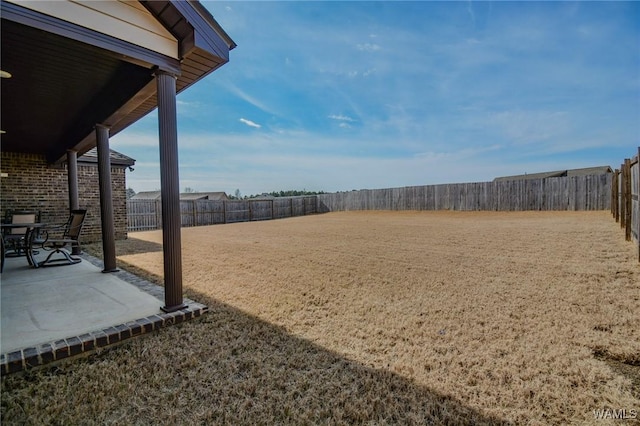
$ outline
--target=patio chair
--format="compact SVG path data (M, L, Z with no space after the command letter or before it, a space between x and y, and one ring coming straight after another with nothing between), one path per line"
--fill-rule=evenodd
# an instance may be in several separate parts
M26 254L27 246L27 235L29 228L26 227L22 228L14 228L6 229L2 237L4 245L5 255L7 257L23 256ZM40 211L7 211L5 222L14 224L33 223L39 222L40 218Z
M79 252L80 243L79 239L81 231L86 215L87 210L82 209L80 210L71 210L70 216L68 220L64 225L52 227L44 228L43 229L40 237L32 241L32 247L36 247L46 251L52 251L44 261L38 263L38 266L57 266L73 264L81 262L80 258L73 257L69 251L64 249L68 247L72 249L77 246ZM52 258L57 253L61 254L63 258Z

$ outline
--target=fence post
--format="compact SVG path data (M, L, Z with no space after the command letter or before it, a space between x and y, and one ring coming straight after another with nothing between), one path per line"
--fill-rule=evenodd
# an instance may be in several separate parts
M624 189L625 183L624 162L620 167L619 180L619 207L620 227L624 229L625 223L624 223L626 216L625 209L626 205L624 197L625 197L625 193Z
M616 195L617 197L617 193L615 189L616 181L616 176L617 170L613 170L615 171L612 174L611 182L610 203L610 207L611 213L614 219L615 219L616 215L615 200Z
M636 158L636 163L637 175L635 191L636 199L636 217L637 221L636 226L636 233L638 248L638 260L640 263L640 145L638 148L638 154Z
M616 223L618 223L620 219L619 217L620 213L620 194L619 190L620 178L620 170L616 168L615 173L615 209L614 213L615 215Z
M196 200L192 200L192 212L193 222L193 226L198 226L197 217L197 207Z
M624 183L625 201L625 237L627 241L631 241L632 212L631 182L631 159L625 159L625 179Z
M156 199L154 204L155 204L156 224L156 229L161 229L162 227L161 205L160 207L161 200L160 199Z
M227 222L227 207L226 209L227 204L227 200L223 200L223 223L226 224Z

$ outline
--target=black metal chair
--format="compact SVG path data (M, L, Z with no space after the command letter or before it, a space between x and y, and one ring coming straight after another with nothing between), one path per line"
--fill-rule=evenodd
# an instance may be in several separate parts
M38 263L38 266L57 266L73 264L81 262L80 258L73 257L69 251L65 250L66 247L72 248L77 247L79 253L80 243L79 238L86 215L87 209L71 210L69 220L63 225L55 227L43 228L41 234L38 238L34 238L31 243L32 248L39 248L45 251L52 251L44 261ZM61 254L63 258L51 258L57 253Z
M28 241L27 240L29 228L25 227L21 228L12 228L4 230L3 239L5 253L5 257L24 256L26 253ZM40 221L40 211L20 211L7 211L5 219L6 223L18 224L27 223L35 223Z

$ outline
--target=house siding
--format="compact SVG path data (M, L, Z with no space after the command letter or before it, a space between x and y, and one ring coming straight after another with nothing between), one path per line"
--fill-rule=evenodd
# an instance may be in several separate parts
M41 214L41 221L50 224L62 224L68 219L69 211L68 183L66 166L48 164L43 155L2 152L0 166L3 176L0 180L0 213L4 218L6 210L39 210ZM101 240L101 230L98 170L96 164L85 164L78 161L79 206L88 210L81 236L81 242L87 243ZM114 216L116 239L123 239L127 238L126 191L126 168L112 166L111 170Z
M73 1L9 0L5 0L25 8L39 12L125 41L175 59L179 59L178 40L148 11L138 1Z

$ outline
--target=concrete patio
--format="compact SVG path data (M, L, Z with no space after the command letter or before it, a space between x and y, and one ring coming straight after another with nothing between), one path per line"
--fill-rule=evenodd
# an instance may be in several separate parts
M206 306L185 299L186 308L172 313L165 313L159 308L163 305L164 295L163 288L148 282L125 271L102 273L102 264L100 260L84 255L81 263L56 267L32 268L27 263L26 257L8 257L0 280L1 310L0 361L2 374L18 371L88 352L173 324L199 316L207 310ZM36 258L43 261L45 254L39 254Z

